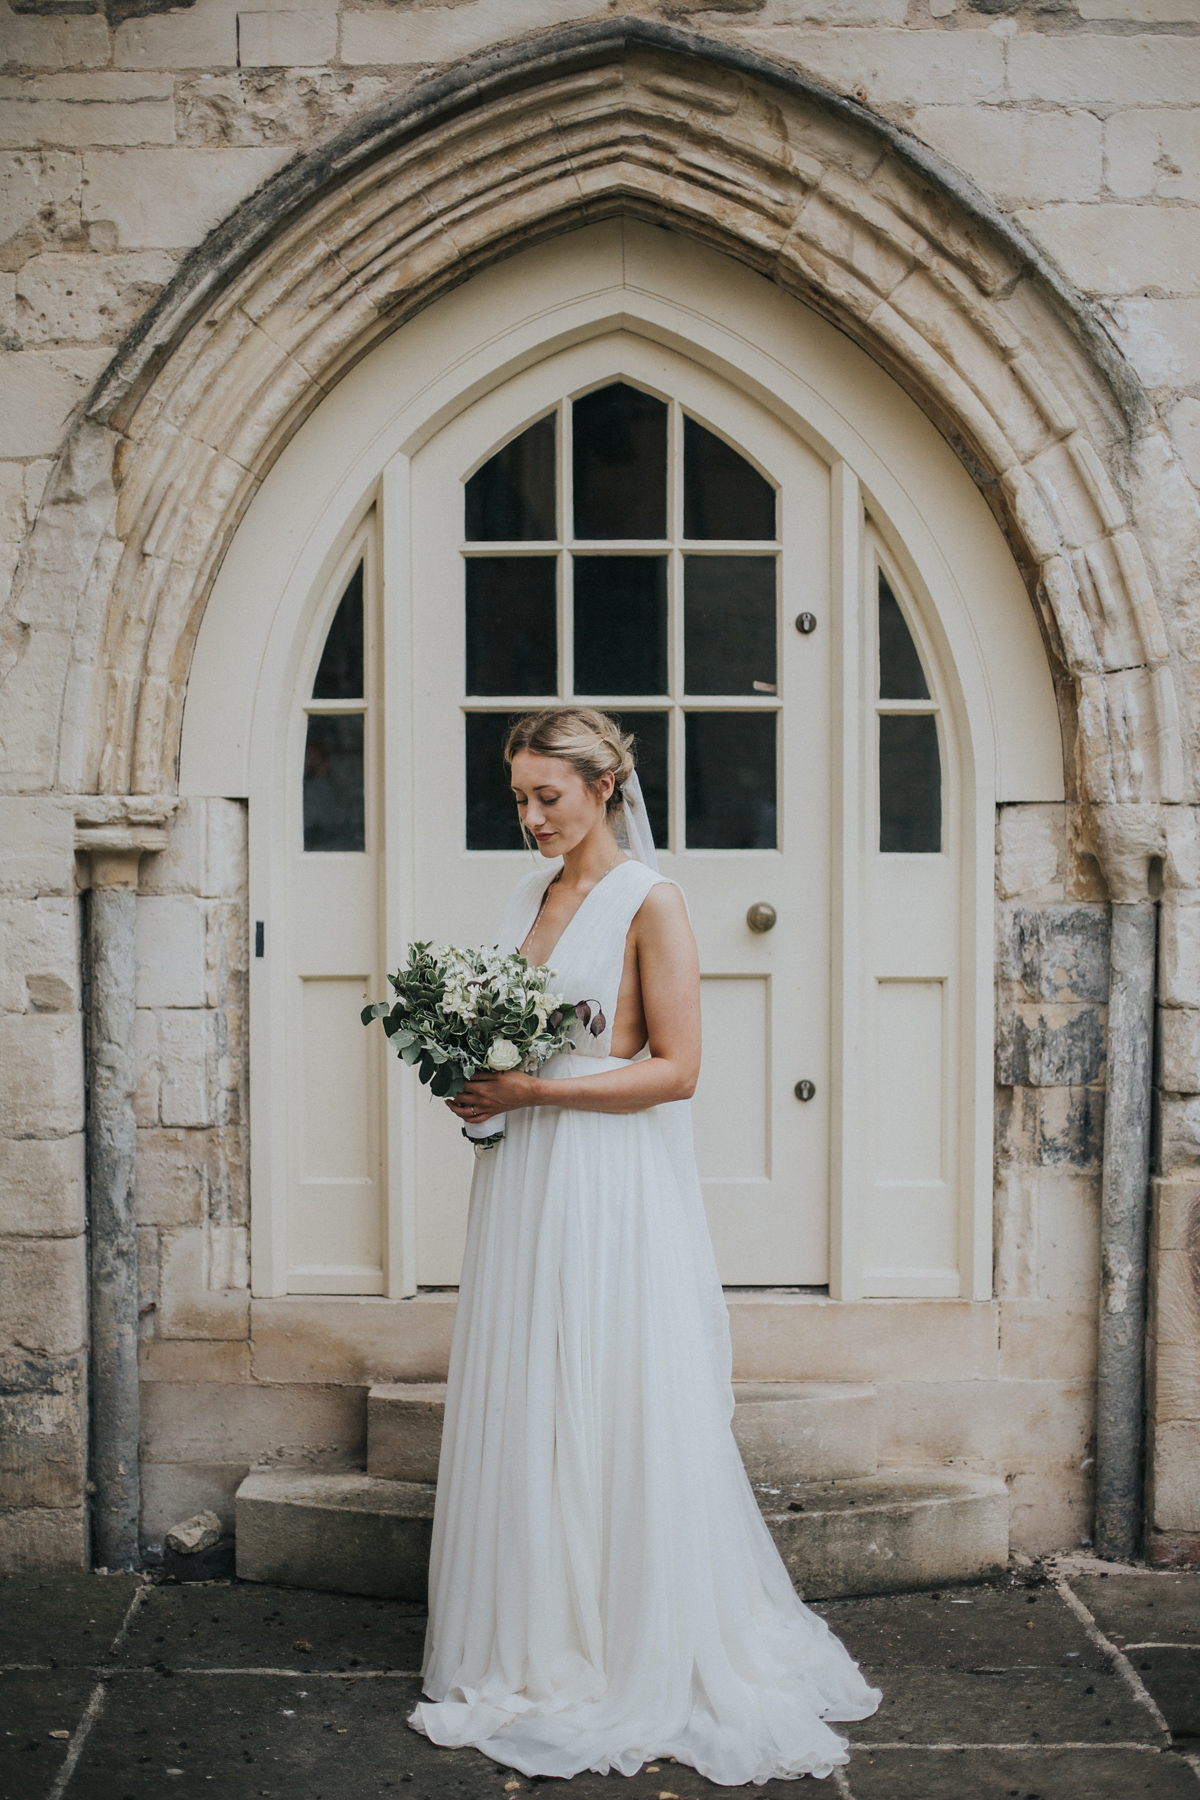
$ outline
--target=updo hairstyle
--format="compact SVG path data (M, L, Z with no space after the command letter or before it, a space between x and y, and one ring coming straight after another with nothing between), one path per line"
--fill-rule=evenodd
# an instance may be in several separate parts
M592 791L608 771L615 775L614 789L605 806L609 815L623 804L623 786L634 771L633 734L623 734L615 721L605 713L592 708L553 707L521 717L510 729L503 747L504 762L510 769L515 755L523 750L569 762Z

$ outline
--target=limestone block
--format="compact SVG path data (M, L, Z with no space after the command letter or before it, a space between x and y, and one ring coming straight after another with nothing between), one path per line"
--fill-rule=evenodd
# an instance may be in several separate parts
M369 72L311 68L219 73L185 76L178 82L176 102L177 141L184 144L216 147L304 141L313 133L352 114L358 115L394 89L394 77Z
M1063 1170L1043 1170L1038 1179L1037 1292L1048 1300L1082 1302L1093 1299L1100 1290L1100 1184L1097 1177Z
M1200 1520L1200 1420L1178 1420L1156 1426L1154 1433L1153 1460L1154 1527L1162 1532L1190 1532L1196 1535Z
M1014 984L1023 996L1054 1002L1077 1001L1104 1004L1108 1000L1110 948L1108 908L1073 905L1052 905L1039 908L1016 907L1002 916L1003 930L1000 947L1000 970L1003 979Z
M1151 388L1165 385L1186 386L1200 383L1200 300L1133 297L1114 301L1107 311L1123 350L1142 380Z
M1168 35L1127 36L1030 32L1016 34L1008 48L1008 85L1012 101L1043 101L1059 104L1099 102L1129 105L1192 105L1200 88L1200 39Z
M74 1011L79 1005L78 970L79 951L77 903L69 897L48 896L35 899L0 899L0 1011Z
M159 1123L161 1079L158 1057L158 1019L156 1014L146 1010L137 1011L135 1019L133 1051L135 1060L136 1080L134 1099L135 1120L140 1128L153 1127Z
M113 34L113 59L117 68L132 69L222 68L237 65L236 13L238 0L200 0L190 11L125 20Z
M1039 1297L1002 1298L999 1305L999 1373L1002 1379L1042 1380L1053 1379L1087 1383L1095 1378L1098 1334L1098 1304L1094 1301L1067 1302Z
M161 1129L150 1127L137 1131L136 1191L138 1223L149 1226L172 1227L199 1223L204 1216L207 1197L217 1175L218 1151L214 1130Z
M1101 122L1088 111L1020 113L1011 108L947 105L921 108L912 119L911 130L967 172L990 195L1005 206L1086 198L1098 192L1103 182Z
M15 1138L47 1138L64 1137L83 1130L84 1116L82 1023L77 1014L0 1014L0 1136Z
M209 1226L209 1286L214 1289L249 1288L249 1235L246 1227L214 1224Z
M368 1387L376 1381L445 1381L457 1297L451 1292L396 1299L291 1296L253 1299L251 1306L252 1359L255 1379L272 1382L339 1382Z
M214 1511L226 1532L234 1530L234 1498L238 1486L248 1473L248 1462L195 1462L171 1463L143 1459L141 1469L141 1537L144 1544L161 1543L167 1530L181 1519L201 1510Z
M1099 1170L1102 1164L1105 1097L1103 1086L1052 1087L1035 1090L1038 1106L1037 1160L1044 1166Z
M238 1578L338 1592L361 1593L425 1603L435 1489L432 1484L377 1480L361 1472L333 1475L291 1470L252 1471L238 1490L236 1508Z
M197 1382L193 1384L149 1383L142 1387L142 1428L146 1460L158 1463L281 1462L307 1467L343 1467L366 1452L366 1396L365 1389L318 1385L280 1386Z
M1200 401L1190 397L1183 397L1173 406L1171 417L1172 438L1189 478L1195 486L1200 487Z
M82 199L83 220L91 224L109 222L117 233L114 248L187 248L198 242L287 159L292 150L283 146L224 150L192 149L136 149L123 152L98 151L85 154ZM172 25L189 15L170 15L136 23Z
M0 1288L0 1342L18 1345L32 1355L63 1355L78 1351L86 1336L86 1261L83 1237L43 1239L5 1239L0 1250L4 1265Z
M74 347L0 353L0 388L5 394L6 404L0 415L0 457L41 456L58 452L69 417L89 391L111 357L110 349Z
M80 148L97 145L170 144L174 139L174 109L172 100L97 101L8 97L0 90L0 145L6 148ZM52 77L47 80L79 78ZM103 80L99 73L91 79Z
M161 1260L159 1234L154 1228L138 1227L136 1232L138 1293L138 1336L149 1339L155 1335L159 1293Z
M333 60L337 46L337 15L334 11L294 10L247 10L238 13L238 61L240 67L318 65Z
M1159 972L1159 1000L1167 1007L1187 1007L1200 1005L1200 905L1171 896L1165 899L1160 909Z
M1160 1102L1160 1128L1161 1144L1159 1160L1159 1173L1164 1176L1184 1174L1191 1175L1200 1168L1200 1098L1176 1098L1165 1095Z
M1007 899L1020 897L1061 898L1065 855L1065 819L1063 806L1050 804L1001 806L998 810L997 831L998 885L1001 896Z
M1037 1267L1038 1179L1036 1171L1009 1164L996 1170L993 1200L993 1252L995 1293L1002 1299L1034 1296L1037 1292Z
M999 1019L996 1044L996 1080L1002 1084L1038 1086L1086 1085L1102 1078L1105 1060L1105 1021L1102 1009L1090 1005L1021 1003Z
M1160 1083L1164 1089L1179 1094L1200 1094L1200 1010L1164 1007L1160 1012Z
M954 1301L897 1301L839 1302L816 1296L795 1296L736 1290L726 1294L733 1342L733 1374L736 1381L825 1380L974 1380L994 1376L997 1344L996 1305Z
M1200 117L1193 111L1135 109L1114 114L1105 124L1106 183L1111 192L1125 199L1152 195L1165 199L1200 201Z
M250 1381L249 1345L246 1341L165 1339L161 1337L143 1340L139 1347L139 1373L141 1382L198 1383L233 1383Z
M85 1356L24 1356L7 1354L0 1364L0 1507L29 1506L64 1508L78 1505L82 1497L87 1370Z
M1194 24L1196 20L1194 0L1075 0L1079 15L1083 20L1122 21L1153 23L1179 23Z
M232 1036L227 1050L235 1056L239 1048L232 1040L244 1001L244 979L249 960L247 922L244 904L209 903L205 910L205 1004L225 1009L227 1028ZM231 1085L230 1080L223 1075L222 1086Z
M17 896L66 895L74 892L74 819L72 806L54 796L0 796L0 842L4 849L0 861L0 893Z
M164 252L144 252L123 256L66 256L40 257L25 265L16 279L16 327L25 344L38 344L68 339L117 341L137 320L175 273L176 259Z
M16 272L28 258L49 244L59 251L71 243L81 248L85 242L80 218L79 197L82 165L80 157L66 152L0 152L0 231L0 268Z
M1200 1330L1193 1330L1191 1343L1156 1342L1150 1400L1150 1417L1158 1424L1182 1420L1195 1422L1200 1408Z
M0 0L0 67L36 69L97 68L109 62L110 50L108 29L104 16L33 16L15 13L5 0Z
M990 34L979 32L925 32L878 29L809 30L780 28L769 30L742 27L734 34L768 55L790 60L843 93L862 85L871 103L902 101L921 105L985 103L1004 99L1005 77L1004 45Z
M210 1013L197 1010L172 1011L158 1011L158 1062L161 1082L159 1107L162 1124L174 1126L203 1126L215 1123L214 1094L216 1079L215 1021Z
M139 1007L196 1008L205 1004L205 910L202 902L190 896L138 896L136 940L137 973L137 1003Z
M593 15L596 9L593 0L467 0L466 4L427 7L399 12L343 12L341 54L343 63L420 64L445 62L519 34Z
M1010 1511L1010 1548L1032 1558L1052 1555L1090 1538L1094 1513L1094 1470L1092 1466L1061 1465L1013 1473L1007 1480Z
M85 1138L82 1133L55 1139L0 1139L0 1234L33 1237L73 1237L84 1230L85 1208Z
M1164 295L1194 295L1198 282L1194 229L1181 228L1179 215L1167 209L1121 204L1066 204L1018 211L1017 220L1036 242L1041 243L1087 295L1118 295L1136 293L1150 283ZM1197 82L1200 78L1200 62L1197 58Z
M54 1509L36 1507L0 1513L0 1569L8 1571L36 1571L58 1569L81 1569L84 1565L85 1532L82 1508Z
M376 1478L435 1483L437 1479L446 1397L445 1383L374 1384L368 1391L367 1418L367 1471Z
M44 103L117 104L154 100L173 101L173 82L171 76L158 73L132 73L104 70L91 72L42 75L0 76L0 101L18 101L24 104Z
M243 898L247 875L247 811L244 802L224 799L191 799L182 801L169 826L167 849L142 860L138 891L143 895L192 894L208 898Z
M249 1296L245 1288L218 1288L213 1286L210 1248L205 1227L186 1227L162 1232L157 1334L164 1337L242 1339L248 1334Z
M1088 1456L1094 1398L1090 1383L1058 1380L902 1382L879 1385L879 1456L882 1465L900 1468L950 1463L992 1469L1006 1474L1043 1467L1077 1466Z
M1200 1184L1185 1179L1167 1180L1156 1178L1153 1183L1155 1244L1159 1250L1187 1250L1200 1243Z

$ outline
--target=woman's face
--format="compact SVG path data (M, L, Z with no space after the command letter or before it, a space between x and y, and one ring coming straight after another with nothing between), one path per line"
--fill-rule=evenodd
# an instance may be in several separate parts
M511 767L511 785L521 821L547 859L568 854L598 827L603 828L607 801L615 782L611 772L603 776L596 788L589 788L574 766L566 760L523 750L514 755Z

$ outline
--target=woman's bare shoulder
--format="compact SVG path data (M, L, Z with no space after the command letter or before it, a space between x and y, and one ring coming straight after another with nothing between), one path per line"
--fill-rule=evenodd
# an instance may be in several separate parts
M639 938L661 941L672 938L681 933L690 939L692 934L688 912L682 891L674 882L665 879L656 882L648 891L635 917Z

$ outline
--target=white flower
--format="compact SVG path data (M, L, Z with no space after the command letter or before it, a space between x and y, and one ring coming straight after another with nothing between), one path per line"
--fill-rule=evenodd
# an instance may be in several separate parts
M486 1058L486 1066L496 1072L503 1072L515 1068L521 1060L521 1053L515 1044L503 1037L497 1037L491 1045Z

